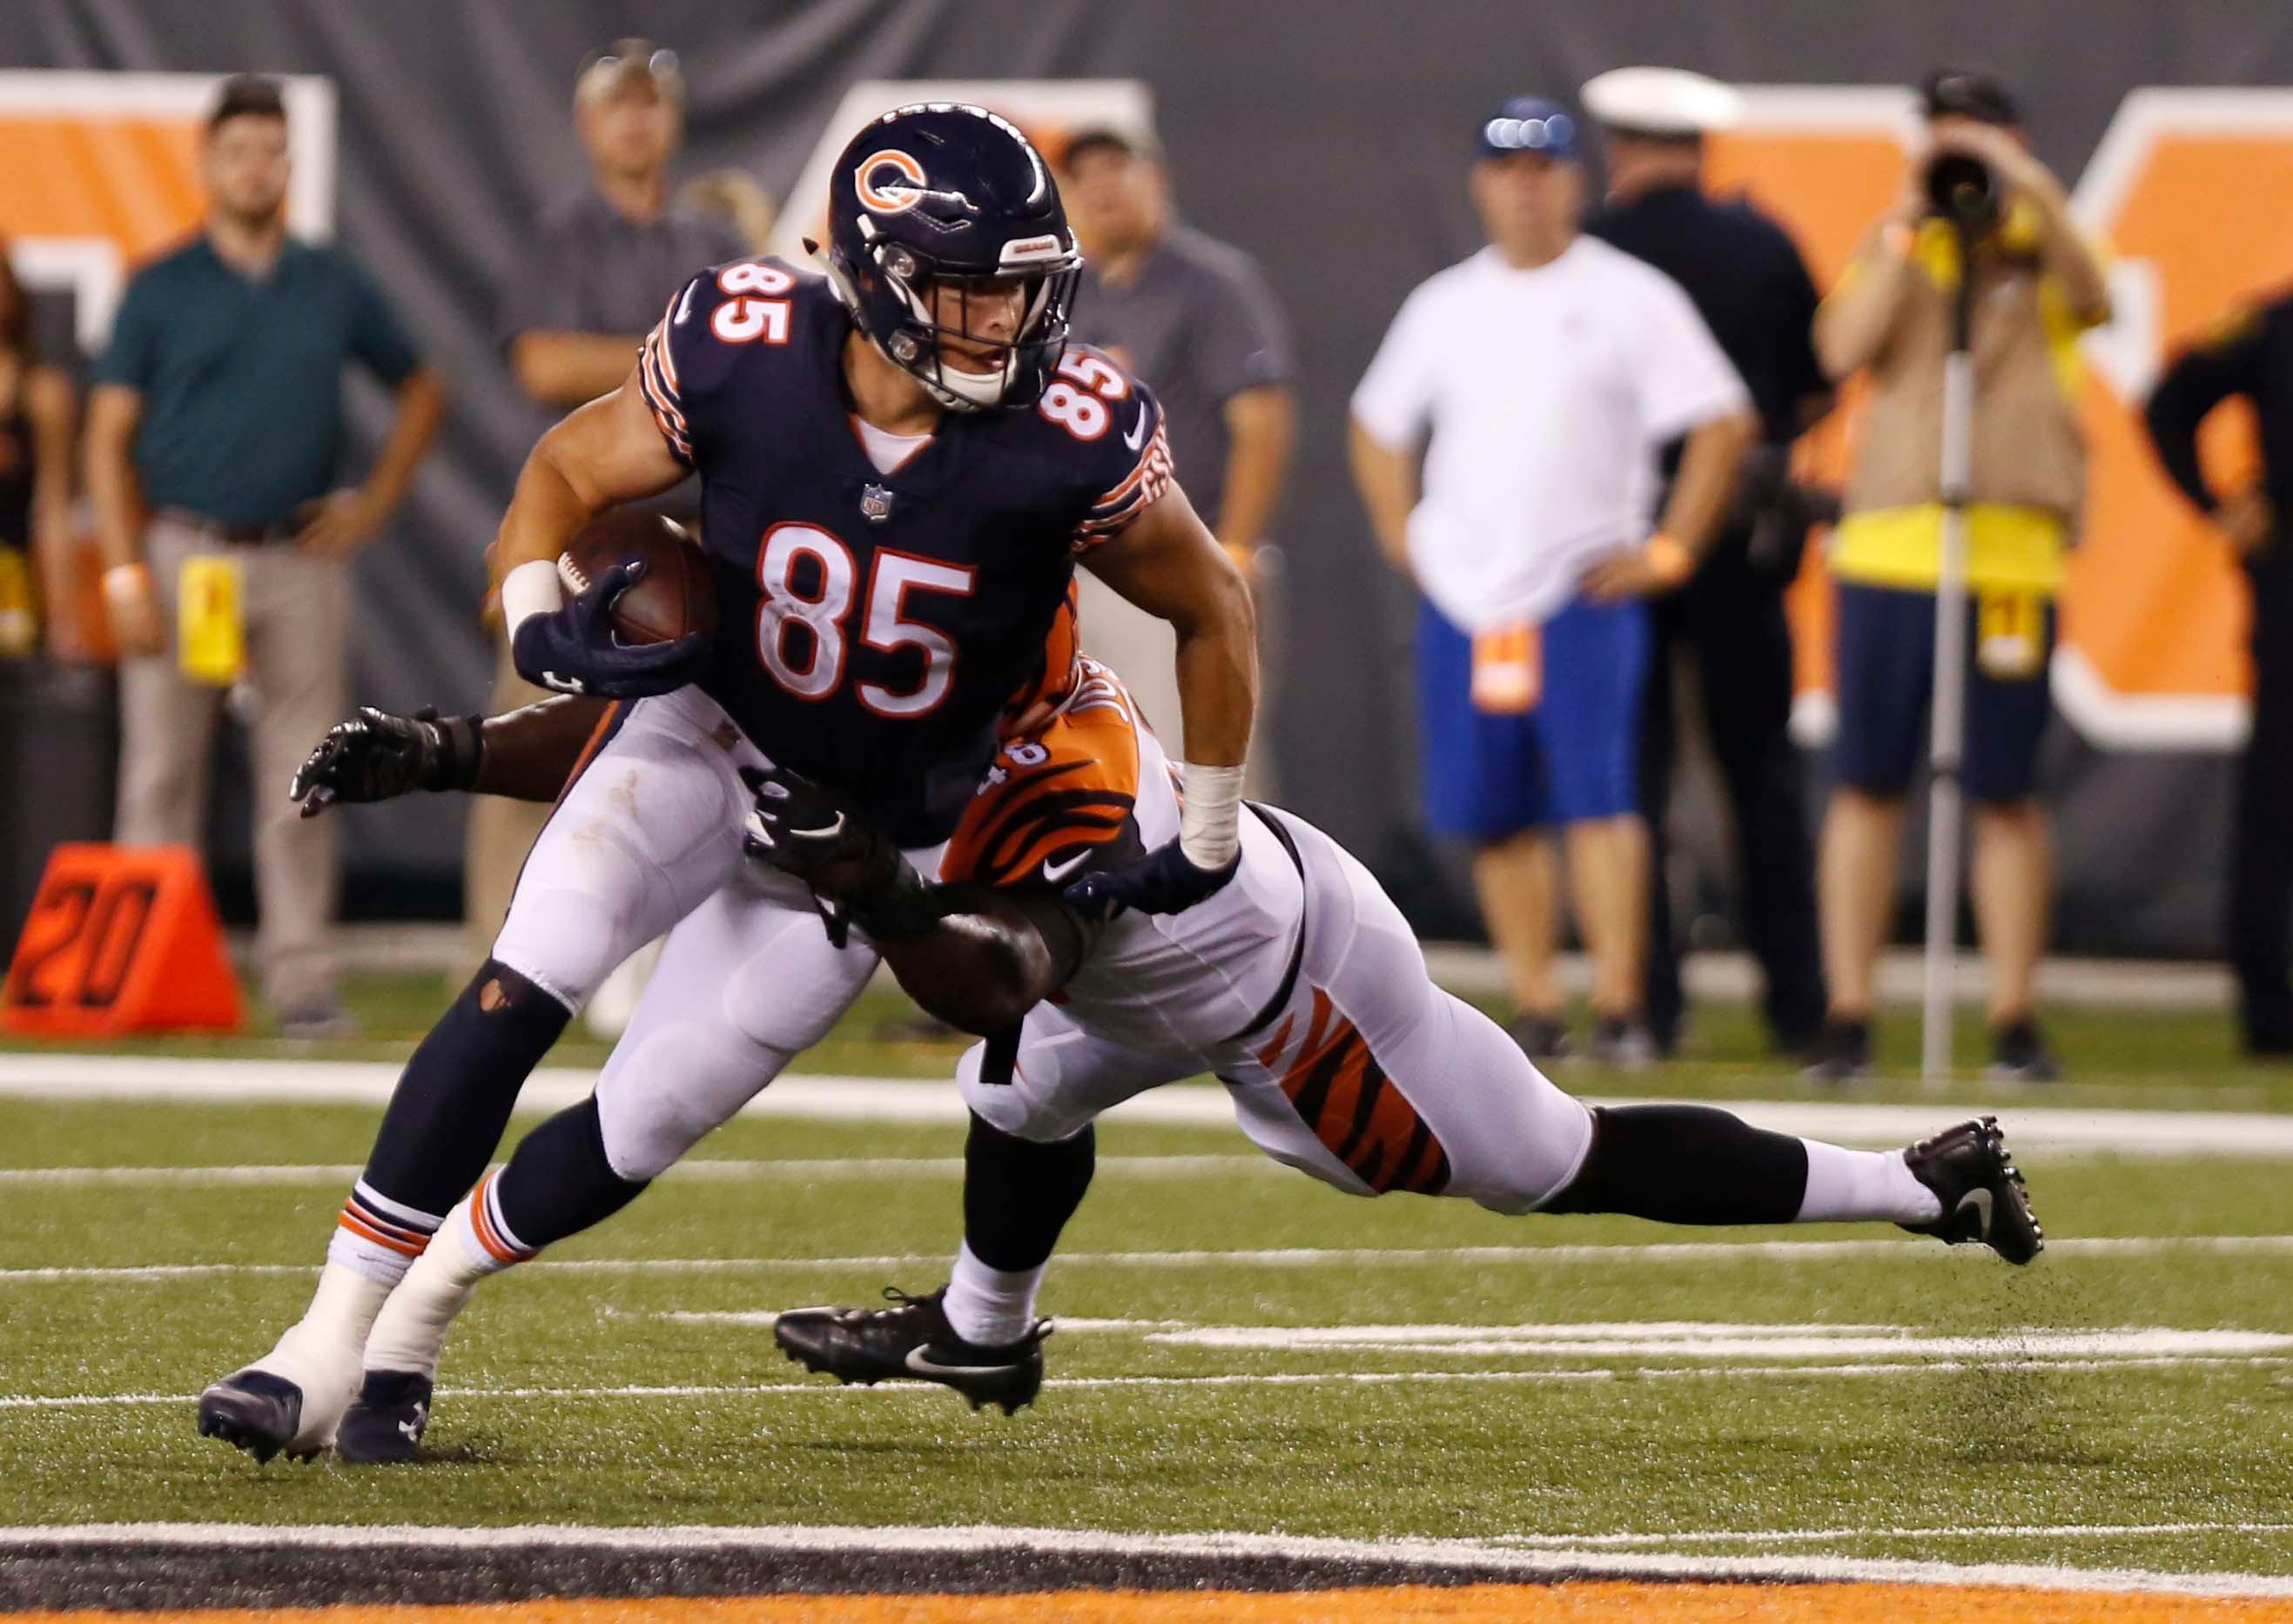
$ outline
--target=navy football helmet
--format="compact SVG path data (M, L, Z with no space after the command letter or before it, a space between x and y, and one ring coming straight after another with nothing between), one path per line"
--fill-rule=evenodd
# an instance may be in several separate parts
M1073 296L1082 261L1049 169L1029 140L1011 123L975 105L946 102L903 106L870 123L847 144L831 176L827 266L832 286L857 325L890 360L919 379L938 401L957 411L1026 406L1039 400L1065 347ZM1016 292L1022 296L1016 329L998 333L972 330L973 316ZM986 370L972 370L942 352L949 340L964 360L984 356Z

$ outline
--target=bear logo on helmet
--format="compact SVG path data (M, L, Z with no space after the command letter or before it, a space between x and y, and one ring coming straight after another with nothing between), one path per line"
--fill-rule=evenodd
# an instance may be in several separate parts
M869 155L855 169L854 177L856 194L863 206L875 214L898 214L916 206L925 197L928 182L921 164L911 155L896 149L884 149Z

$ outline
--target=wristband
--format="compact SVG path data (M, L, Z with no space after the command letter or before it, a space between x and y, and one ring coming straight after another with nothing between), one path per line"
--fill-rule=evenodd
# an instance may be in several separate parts
M566 600L554 561L530 561L511 570L502 580L500 594L506 635L513 642L522 623L534 615L552 613L563 607Z
M483 759L483 719L474 714L429 719L438 743L436 781L424 787L437 791L468 791L474 787Z
M1650 569L1669 585L1676 586L1686 581L1696 572L1697 560L1693 551L1675 537L1660 531L1650 536L1644 545L1644 558Z
M1244 769L1241 765L1219 766L1181 763L1183 800L1179 843L1181 854L1196 868L1212 871L1225 869L1236 859L1239 850L1238 822Z
M148 567L140 561L110 566L103 570L101 578L101 594L108 603L115 603L133 594L139 597L150 592L151 581Z

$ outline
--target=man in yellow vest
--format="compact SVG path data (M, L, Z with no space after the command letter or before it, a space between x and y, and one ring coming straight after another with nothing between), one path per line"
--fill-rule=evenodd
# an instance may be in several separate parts
M2047 816L2032 793L2038 747L2049 709L2046 677L2057 596L2085 489L2084 448L2077 416L2078 335L2110 315L2103 262L2072 223L2063 187L2029 150L2010 93L1987 73L1939 69L1921 85L1924 127L1910 155L1902 199L1871 231L1816 317L1816 349L1834 380L1868 368L1869 386L1854 467L1828 562L1838 586L1836 782L1821 840L1819 893L1830 1013L1815 1075L1843 1079L1868 1070L1873 968L1893 916L1903 797L1926 747L1943 513L1941 499L1941 385L1961 277L1973 276L1972 333L1975 376L1968 564L1971 628L1962 783L1973 806L1973 901L1989 969L1994 1073L2042 1079L2057 1072L2034 1020L2034 977L2051 911ZM1929 203L1929 168L1944 155L1977 159L1998 198L1965 265L1955 230Z

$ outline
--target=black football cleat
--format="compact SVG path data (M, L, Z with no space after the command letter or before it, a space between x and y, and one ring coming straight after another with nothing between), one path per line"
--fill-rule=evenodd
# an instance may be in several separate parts
M341 1420L334 1446L340 1459L352 1464L400 1464L417 1460L430 1417L433 1384L428 1376L405 1371L367 1371L360 1393Z
M1901 1224L1912 1232L1934 1236L1951 1245L1975 1243L1986 1245L2012 1264L2028 1264L2044 1249L2043 1230L2030 1206L2023 1177L2013 1162L1996 1118L1988 1116L1956 1126L1912 1145L1903 1154L1912 1174L1939 1197L1943 1215L1932 1224Z
M304 1394L298 1385L267 1371L248 1368L216 1381L205 1390L199 1403L198 1427L200 1435L217 1438L251 1454L262 1465L284 1450L291 1460L313 1460L319 1452L316 1447L293 1448L301 1423Z
M776 1317L774 1337L790 1359L847 1384L872 1385L881 1380L921 1380L950 1386L967 1398L975 1410L990 1402L999 1405L1008 1416L1036 1399L1043 1378L1042 1340L1050 1329L1048 1321L1038 1320L1018 1341L993 1347L973 1344L956 1335L943 1310L944 1289L920 1297L889 1288L883 1294L895 1306L878 1310L821 1307L788 1311Z

